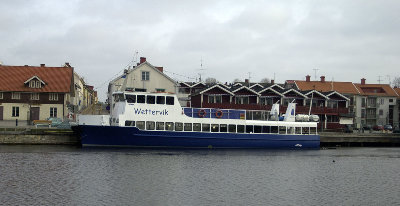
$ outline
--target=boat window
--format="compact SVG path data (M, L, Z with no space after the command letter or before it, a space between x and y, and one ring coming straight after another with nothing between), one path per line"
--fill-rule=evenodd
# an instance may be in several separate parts
M137 121L136 123L136 127L139 129L144 130L145 128L145 121Z
M246 125L246 133L254 133L253 129L253 125Z
M220 127L220 132L227 132L227 125L225 124L221 124Z
M135 121L125 121L125 126L135 126Z
M192 131L192 123L184 123L184 131Z
M202 132L210 132L210 124L202 124Z
M244 125L237 125L237 133L244 133L244 129L245 129Z
M147 121L146 124L146 130L154 130L155 128L155 122L153 121Z
M236 133L236 125L231 125L231 123L228 127L230 133Z
M137 103L145 103L145 95L137 95Z
M201 124L199 123L193 123L193 131L201 131Z
M247 110L246 113L246 120L252 120L252 111Z
M271 133L278 133L278 126L271 126Z
M136 103L136 95L126 95L126 99L128 103Z
M175 124L175 131L182 131L183 129L183 123L177 122Z
M165 96L157 96L156 100L157 104L165 104Z
M217 124L212 124L211 127L211 132L219 132L219 125Z
M262 133L271 133L271 127L269 126L262 126Z
M155 104L155 96L149 95L147 95L147 104Z
M168 96L166 98L166 104L169 105L174 105L174 97Z
M255 125L254 128L254 133L261 133L262 131L262 127L260 126Z
M295 127L287 127L287 134L295 134Z
M115 94L114 96L115 102L118 102L125 101L124 96L123 94Z
M295 127L295 134L301 134L301 127Z
M156 130L164 130L164 122L157 122L156 125Z
M279 134L286 134L286 128L287 130L286 126L279 126Z
M165 129L165 130L172 131L173 131L174 125L174 123L172 122L166 122Z
M310 127L310 133L309 134L313 135L317 134L317 128L315 127Z

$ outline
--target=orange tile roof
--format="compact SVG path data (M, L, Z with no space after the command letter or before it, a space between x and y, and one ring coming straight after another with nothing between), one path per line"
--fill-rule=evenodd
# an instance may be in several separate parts
M397 94L398 96L399 99L400 97L400 88L393 88Z
M30 92L56 92L65 93L70 92L71 88L72 79L73 73L73 68L69 67L49 67L27 66L0 66L0 91L7 91ZM38 77L47 84L41 88L29 88L23 83L34 76Z
M398 97L398 95L390 85L386 84L363 84L365 85L359 84L354 84L358 89L362 95L377 96L393 96Z
M310 82L299 80L295 80L295 83L299 89L299 90L303 91L312 90L314 89L321 92L336 91L340 93L349 94L359 94L359 93L356 88L353 84L352 82L331 82L325 81L327 82L315 81L308 81Z

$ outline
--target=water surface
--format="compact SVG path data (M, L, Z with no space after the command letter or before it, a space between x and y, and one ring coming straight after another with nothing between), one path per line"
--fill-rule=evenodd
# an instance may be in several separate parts
M5 205L181 205L400 205L400 148L343 148L324 150L289 151L269 150L154 150L132 149L86 149L64 146L8 146L0 145L0 202Z

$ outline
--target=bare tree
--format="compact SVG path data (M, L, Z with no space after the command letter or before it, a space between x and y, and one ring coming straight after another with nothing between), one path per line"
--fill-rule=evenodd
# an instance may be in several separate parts
M395 77L392 83L393 86L399 88L400 88L400 77Z
M205 83L211 85L212 84L216 84L217 82L217 80L215 78L209 77L205 79Z
M271 82L269 78L264 78L260 80L260 83L270 83Z

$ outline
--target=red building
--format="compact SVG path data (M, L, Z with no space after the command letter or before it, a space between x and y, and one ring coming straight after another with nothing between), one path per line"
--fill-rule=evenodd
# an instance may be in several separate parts
M225 85L217 84L204 88L203 90L190 94L191 107L206 108L233 109L239 109L248 110L246 119L255 115L249 115L253 112L256 113L270 111L273 104L278 102L280 105L280 112L285 113L288 103L294 102L297 103L296 109L298 114L308 114L310 111L310 104L312 104L311 109L311 114L315 114L320 116L322 127L329 129L341 128L345 126L339 124L339 117L348 115L349 98L335 91L325 92L319 92L315 90L301 91L292 88L290 89L286 89L280 85L276 84L270 84L266 85L258 84L254 84L249 87L236 84L230 87Z

